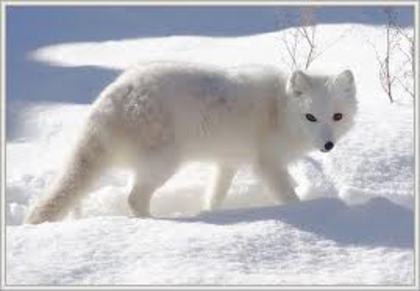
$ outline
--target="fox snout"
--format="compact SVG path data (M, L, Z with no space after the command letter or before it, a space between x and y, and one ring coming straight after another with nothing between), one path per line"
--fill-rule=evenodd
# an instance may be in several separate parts
M323 149L320 150L323 152L328 152L333 149L334 145L334 143L330 141L326 142Z

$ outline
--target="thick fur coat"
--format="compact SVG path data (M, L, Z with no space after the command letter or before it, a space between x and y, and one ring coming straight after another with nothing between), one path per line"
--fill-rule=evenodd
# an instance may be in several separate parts
M134 183L128 199L131 212L136 216L148 216L152 194L170 178L185 161L204 160L218 163L218 172L205 202L204 209L213 209L221 204L237 168L244 163L250 163L280 203L299 201L287 169L289 164L311 150L330 151L344 133L350 129L357 107L354 75L347 70L336 76L310 75L299 70L288 76L272 66L249 66L226 69L181 63L153 63L133 68L125 72L106 88L92 105L90 114L78 143L61 173L45 195L39 199L31 209L26 219L26 223L39 223L58 220L64 217L72 206L88 191L88 187L107 166L118 165L131 168L134 175Z

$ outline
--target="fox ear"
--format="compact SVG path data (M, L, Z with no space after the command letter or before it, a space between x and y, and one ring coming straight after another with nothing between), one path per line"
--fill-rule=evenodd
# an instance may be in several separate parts
M355 93L355 83L354 76L351 70L344 70L344 71L337 75L334 82L336 89L340 91L350 95L354 95Z
M310 77L303 72L304 71L298 70L292 73L289 79L288 86L289 92L291 92L294 96L298 97L302 95L305 92L309 90L310 86Z

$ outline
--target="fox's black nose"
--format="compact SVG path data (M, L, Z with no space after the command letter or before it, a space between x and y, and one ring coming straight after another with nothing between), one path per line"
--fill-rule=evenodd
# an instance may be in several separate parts
M330 141L329 141L324 145L324 149L327 151L330 151L334 146L334 144Z

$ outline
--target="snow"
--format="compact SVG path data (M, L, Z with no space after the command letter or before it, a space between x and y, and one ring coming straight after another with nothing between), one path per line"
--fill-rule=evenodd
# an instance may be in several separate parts
M328 154L313 152L292 167L291 172L299 185L297 191L303 202L277 206L251 171L246 167L236 176L227 200L220 211L200 213L205 186L211 177L212 165L197 163L187 165L156 193L152 201L152 212L157 218L139 219L127 217L126 199L129 187L129 173L115 168L104 175L81 205L78 220L71 217L63 222L35 225L22 225L22 219L29 204L44 191L74 141L89 106L76 104L33 104L20 112L20 137L7 143L6 209L7 235L7 284L73 285L78 284L281 284L362 284L409 285L414 283L414 143L414 113L412 98L396 91L397 103L390 105L378 82L375 53L369 43L377 44L379 50L384 49L381 39L383 27L348 24L318 26L319 42L329 48L314 63L313 69L335 73L347 67L354 71L358 87L359 111L354 129ZM183 36L84 43L61 44L39 49L33 55L34 59L60 66L95 66L121 70L135 63L164 59L196 61L224 66L248 63L277 64L287 70L281 58L279 40L285 31L243 37L221 38Z
M15 283L38 284L163 284L361 284L386 284L409 283L413 275L411 268L406 267L412 263L411 249L413 237L408 234L413 225L412 214L405 208L396 206L384 198L377 198L356 207L348 207L336 198L322 198L284 207L268 207L247 210L219 211L203 214L194 218L162 219L138 219L118 217L95 218L59 223L48 223L40 227L27 225L8 230L8 240L14 247L8 254L8 280ZM31 252L38 255L24 258Z

